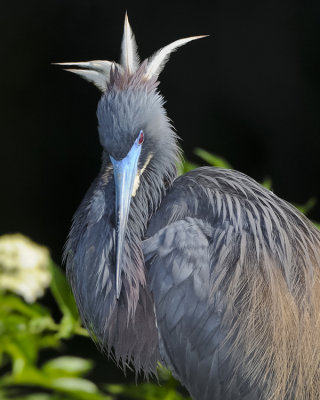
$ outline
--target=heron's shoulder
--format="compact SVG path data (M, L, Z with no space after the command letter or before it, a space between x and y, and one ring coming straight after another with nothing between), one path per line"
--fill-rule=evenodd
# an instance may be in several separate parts
M180 186L197 187L203 187L209 189L217 190L217 189L230 191L230 193L241 195L248 197L252 188L257 192L266 192L266 189L264 188L252 178L236 170L214 167L210 167L200 167L189 172L177 178L174 183L173 188Z
M189 217L205 220L216 226L226 223L240 231L244 229L254 233L255 229L271 234L272 228L279 230L281 226L294 225L304 226L306 231L315 230L307 219L294 207L246 175L237 171L211 167L202 167L189 172L176 179L164 198L159 208L152 218L149 225L148 234L152 234L167 224Z
M163 201L163 203L167 208L171 205L184 205L189 209L195 207L198 211L201 207L211 207L215 203L232 201L234 203L240 202L241 207L245 207L248 202L251 204L276 203L281 201L273 192L265 188L253 179L239 171L227 169L211 167L200 167L185 174L177 178L174 182Z

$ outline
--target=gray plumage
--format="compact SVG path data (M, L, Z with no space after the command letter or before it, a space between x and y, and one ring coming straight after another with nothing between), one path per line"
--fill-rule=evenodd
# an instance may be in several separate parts
M320 397L320 312L320 234L312 224L293 207L245 175L235 171L209 167L200 168L177 178L176 165L179 159L177 139L165 112L163 99L157 89L157 77L172 50L194 38L183 39L165 47L140 65L132 32L126 17L120 65L105 62L69 63L82 68L78 74L91 81L97 75L95 84L104 92L98 106L99 136L103 151L101 170L75 214L65 251L67 272L83 322L101 348L114 356L124 369L132 363L137 371L155 375L158 360L165 364L197 400L253 400L288 399L315 400ZM139 154L130 192L129 208L120 260L116 260L116 249L119 244L121 209L116 207L123 195L115 178L115 165L130 162L130 154ZM116 268L121 276L120 294L117 296ZM95 69L95 65L111 66L107 70ZM86 68L96 74L87 74Z

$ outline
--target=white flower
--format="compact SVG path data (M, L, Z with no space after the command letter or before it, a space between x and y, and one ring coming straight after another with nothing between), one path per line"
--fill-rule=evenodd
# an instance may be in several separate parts
M44 294L45 289L49 286L51 279L51 274L49 266L50 261L50 257L48 249L35 243L26 237L20 234L6 235L0 237L0 290L10 290L22 296L27 302L31 303Z

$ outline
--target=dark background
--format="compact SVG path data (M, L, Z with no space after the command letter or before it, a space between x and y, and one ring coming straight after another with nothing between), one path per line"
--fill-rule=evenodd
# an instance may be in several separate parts
M168 113L182 139L181 145L188 159L200 163L193 154L194 147L202 147L226 158L234 167L258 180L271 176L275 193L292 202L304 204L312 195L320 199L320 159L319 155L320 135L320 2L298 1L220 1L133 2L101 0L79 1L71 0L5 1L0 2L0 160L1 182L0 209L0 234L19 231L50 247L54 259L59 263L72 216L100 165L100 149L96 127L96 107L100 94L94 86L49 64L61 61L85 61L95 59L118 60L126 8L138 43L141 57L145 58L161 47L179 38L200 34L211 34L208 38L188 44L172 56L161 76L160 92L166 97ZM319 202L311 214L312 218L320 220Z

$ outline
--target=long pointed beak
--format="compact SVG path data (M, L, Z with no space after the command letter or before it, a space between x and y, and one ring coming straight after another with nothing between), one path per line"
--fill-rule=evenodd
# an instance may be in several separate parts
M126 157L121 160L116 160L110 156L111 161L113 165L116 195L116 272L116 296L119 300L122 284L121 276L123 268L123 264L124 242L130 206L134 183L137 172L137 165L141 150L141 146L134 144Z

